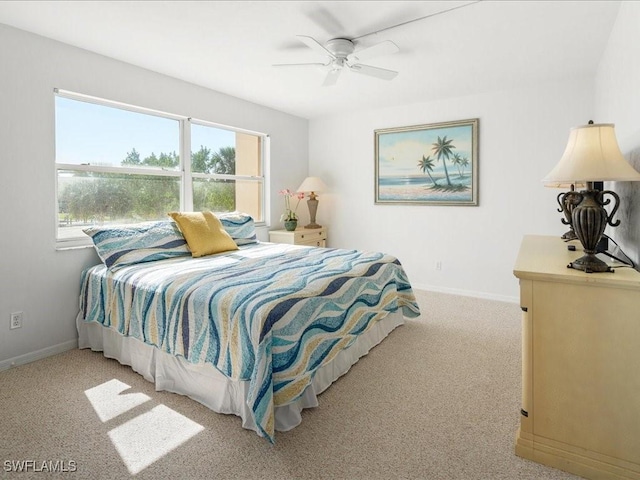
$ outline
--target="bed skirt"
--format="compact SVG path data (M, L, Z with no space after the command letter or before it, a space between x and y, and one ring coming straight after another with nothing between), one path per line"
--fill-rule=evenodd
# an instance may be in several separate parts
M242 426L247 429L258 431L246 401L249 382L229 379L210 364L192 364L179 357L175 357L135 338L125 336L98 323L85 323L80 312L76 320L79 337L79 348L89 348L94 351L102 351L105 357L116 359L122 364L130 366L147 380L155 384L156 391L167 391L188 396L218 413L233 414L242 418ZM366 332L360 335L352 345L338 354L332 361L316 371L311 383L305 390L300 398L291 404L275 407L275 431L289 431L301 423L301 410L318 406L317 396L348 371L357 361L385 338L393 330L405 322L400 310L379 321Z

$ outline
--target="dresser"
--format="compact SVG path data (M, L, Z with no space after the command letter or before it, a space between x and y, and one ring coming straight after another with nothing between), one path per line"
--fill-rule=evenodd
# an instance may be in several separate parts
M630 268L616 268L614 273L587 273L567 268L568 263L583 255L581 244L573 240L576 250L569 251L566 243L558 237L540 236L524 236L514 270L520 284L520 303L522 310L522 396L519 428L517 433L515 451L519 456L591 479L640 479L640 273Z
M269 241L275 243L284 243L298 245L316 246L321 247L326 247L327 235L327 228L323 227L315 229L306 229L302 227L298 227L295 231L279 230L274 230L269 232Z

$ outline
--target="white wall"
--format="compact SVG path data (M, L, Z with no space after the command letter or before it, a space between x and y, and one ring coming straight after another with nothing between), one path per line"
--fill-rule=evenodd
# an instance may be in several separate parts
M618 140L621 150L629 162L640 172L640 28L640 2L622 2L618 16L599 66L596 78L595 101L598 123L614 123ZM636 264L640 264L640 182L617 182L607 186L620 195L621 206L616 217L622 224L616 228L608 228L607 233L619 243L623 250Z
M306 176L308 168L308 121L298 118L66 45L5 26L0 24L0 93L0 153L1 157L0 204L4 205L0 233L0 272L2 285L0 291L0 369L73 347L76 341L75 317L77 313L80 275L81 269L99 261L92 249L56 251L54 243L54 87L163 111L271 134L271 184L278 186L269 193L274 204L270 219L277 226L283 200L277 196L277 188L296 188ZM24 311L24 327L9 331L9 314L15 311ZM267 240L266 228L259 234L261 239Z
M489 93L481 95L360 112L311 120L309 128L309 174L321 176L330 187L330 192L320 196L318 221L329 226L329 246L383 251L397 256L404 266L414 287L513 301L518 301L518 282L511 272L524 234L562 235L567 229L560 221L561 214L557 212L556 195L561 191L543 187L541 180L555 165L564 151L570 128L585 123L592 117L593 83L587 79L539 85L535 88ZM415 125L479 117L479 207L374 205L374 129ZM442 271L435 270L435 261L441 261Z

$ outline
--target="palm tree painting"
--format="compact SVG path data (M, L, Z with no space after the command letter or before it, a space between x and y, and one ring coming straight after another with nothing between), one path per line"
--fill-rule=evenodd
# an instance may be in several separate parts
M429 156L425 157L423 154L422 159L418 164L418 168L419 166L423 173L427 173L427 174L431 180L432 184L436 185L436 180L432 177L431 172L433 170L434 166L434 160Z
M456 148L453 144L452 146L453 139L447 140L446 136L442 137L442 138L438 136L437 142L433 143L432 149L436 155L437 159L442 161L442 163L448 186L452 185L449 177L448 172L446 165L446 160L449 160L452 155L452 150Z
M477 186L478 170L478 118L474 119L434 124L375 130L375 204L478 205L478 190Z
M452 163L457 167L458 173L460 177L463 175L463 167L462 165L463 161L463 157L458 153L454 153L452 156Z
M466 157L462 157L459 162L461 167L461 176L463 172L464 172L465 168L469 166L469 159Z

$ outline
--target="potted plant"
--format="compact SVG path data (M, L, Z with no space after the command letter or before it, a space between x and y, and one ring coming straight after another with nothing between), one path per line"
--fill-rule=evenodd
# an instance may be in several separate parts
M285 204L285 212L281 216L280 220L284 222L285 229L288 231L293 231L297 228L297 224L298 218L296 212L301 199L305 196L303 192L297 192L295 193L288 189L280 190L279 194L284 196ZM296 202L295 208L291 208L291 199L295 197L297 200L297 204Z

